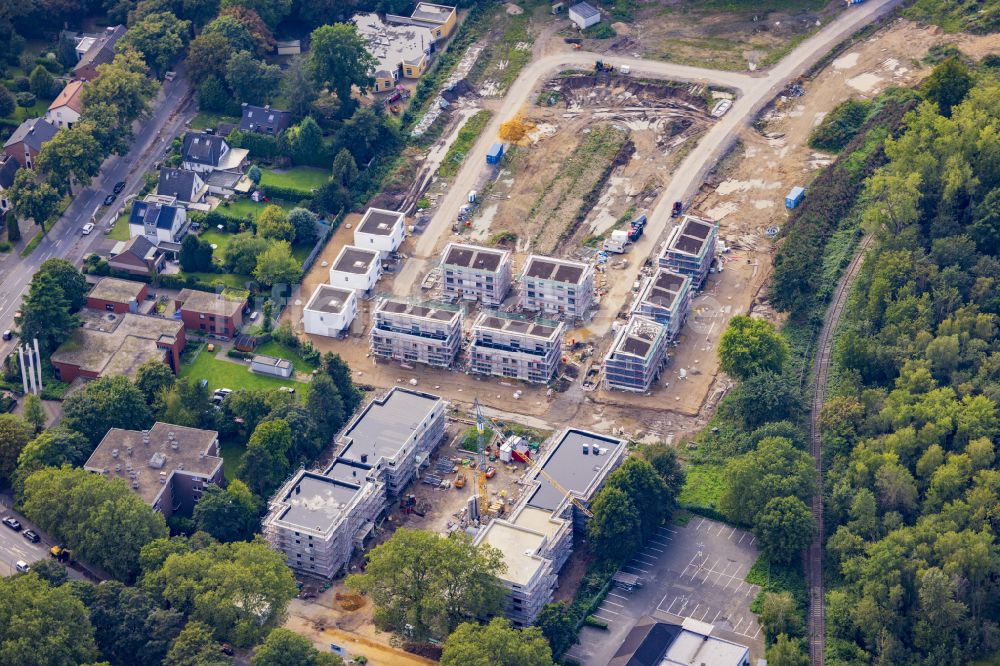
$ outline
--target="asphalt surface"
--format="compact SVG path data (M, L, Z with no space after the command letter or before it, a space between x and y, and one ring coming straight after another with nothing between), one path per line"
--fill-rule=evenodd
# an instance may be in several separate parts
M46 259L59 256L79 266L85 256L96 249L105 239L104 228L119 213L128 197L135 195L142 188L143 176L163 154L172 139L180 132L194 114L189 110L191 99L189 86L185 78L179 76L173 81L164 83L155 99L149 116L138 124L130 151L125 156L114 156L105 161L101 171L89 187L80 191L62 216L47 232L46 236L29 256L24 259L15 251L0 261L0 331L14 328L14 313L19 310L22 299L35 272ZM127 184L112 207L101 210L105 195L111 192L115 183L124 180ZM91 235L83 236L80 229L98 213L98 221ZM12 350L17 341L0 342L0 355L4 356ZM27 239L37 229L33 227L24 234Z
M707 173L727 151L743 128L752 122L757 113L789 83L804 73L835 46L865 25L891 11L902 0L870 0L863 4L849 7L838 17L794 49L777 64L764 72L752 74L712 70L664 62L606 55L572 50L540 58L528 65L511 86L500 110L494 115L465 159L463 166L417 244L414 258L407 262L397 279L401 284L418 284L429 264L416 258L430 258L438 240L457 218L459 208L466 203L468 192L476 187L484 168L486 153L499 134L500 125L524 108L541 83L566 67L593 68L594 62L600 60L616 67L629 66L632 74L727 87L737 91L737 99L727 113L713 125L679 166L648 217L646 233L631 249L632 256L647 257L670 222L671 207L674 201L687 201L701 185ZM631 260L620 279L622 284L632 285L643 263Z
M41 531L21 515L14 512L11 508L11 498L5 495L0 497L0 518L11 516L17 519L23 526L22 531L15 531L5 525L0 525L0 576L8 576L16 574L15 565L17 561L23 561L29 564L48 558L49 549L56 544ZM22 535L27 530L32 530L40 536L41 540L37 543L31 543ZM83 580L88 580L82 573L71 568L66 568L70 577Z
M602 666L609 663L633 627L645 616L678 624L689 618L714 625L713 635L750 647L753 655L763 657L763 632L749 606L761 589L744 581L746 575L757 559L758 553L753 535L744 530L696 516L685 526L664 526L621 571L640 577L643 587L627 591L614 587L593 615L608 624L607 630L584 626L577 643L565 655L587 666Z

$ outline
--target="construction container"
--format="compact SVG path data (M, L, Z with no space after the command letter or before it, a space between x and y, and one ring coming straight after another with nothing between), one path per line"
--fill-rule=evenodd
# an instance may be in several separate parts
M624 253L629 240L629 233L624 230L613 230L609 238L604 241L603 248L605 251L617 253Z
M804 198L805 191L804 187L796 186L791 189L785 199L785 205L787 209L795 209Z
M487 164L498 164L503 156L504 152L504 145L499 142L492 144L487 154L486 159Z
M468 203L472 204L476 203L477 197L477 191L475 190L470 190L468 194Z

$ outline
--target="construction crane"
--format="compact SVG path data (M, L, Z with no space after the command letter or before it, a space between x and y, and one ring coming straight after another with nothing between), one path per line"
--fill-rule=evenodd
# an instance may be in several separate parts
M593 513L570 491L565 488L542 468L534 459L529 456L522 457L526 463L538 472L538 474L552 485L555 489L572 502L574 506L589 518L593 518ZM508 430L507 426L496 418L490 418L495 430L498 429L506 438Z
M480 404L477 397L474 404L476 413L477 447L476 489L478 500L478 509L481 521L487 516L489 508L489 502L487 486L487 472L485 446L485 419L482 413Z

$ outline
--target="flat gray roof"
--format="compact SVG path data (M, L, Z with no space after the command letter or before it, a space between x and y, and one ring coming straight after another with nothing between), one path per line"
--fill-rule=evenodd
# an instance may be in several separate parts
M620 449L625 446L625 441L586 431L571 428L566 430L555 444L542 465L543 470L565 489L583 496L596 480L605 476ZM564 495L536 471L534 477L540 484L526 504L553 512L564 500ZM607 450L602 454L594 455L594 446ZM588 454L583 453L583 445L588 446Z
M340 459L372 465L381 457L392 458L408 440L421 421L428 416L442 399L437 396L395 387L382 400L371 401L348 427L343 436L352 440L339 455ZM362 455L367 456L362 462Z
M432 319L438 321L448 322L462 315L455 307L450 308L435 304L413 304L401 301L386 299L378 305L377 310L400 315Z
M580 283L587 269L587 265L581 262L558 259L536 255L532 255L529 259L525 269L524 276L575 285Z
M596 8L585 2L581 2L570 7L570 10L584 18L590 18L601 13Z
M342 289L326 284L321 284L315 291L305 308L307 310L319 311L334 314L339 313L343 311L350 298L354 295L353 291Z
M375 251L359 248L352 246L344 246L333 264L332 270L342 272L357 274L366 274L370 269L373 263L377 262L379 258L379 253Z
M390 235L395 225L404 219L404 214L400 212L386 210L369 207L358 227L361 232L376 235Z
M330 528L343 513L346 507L360 490L360 485L353 485L310 472L304 472L299 480L281 500L289 506L279 518L284 522L307 529L322 532Z
M138 300L142 290L146 287L145 283L109 277L104 277L95 284L88 297L118 303L129 303L131 299Z
M534 321L503 317L485 313L481 313L479 317L474 324L474 328L490 329L510 334L529 335L535 337L543 338L547 340L555 336L561 328L561 324L553 325L544 324Z

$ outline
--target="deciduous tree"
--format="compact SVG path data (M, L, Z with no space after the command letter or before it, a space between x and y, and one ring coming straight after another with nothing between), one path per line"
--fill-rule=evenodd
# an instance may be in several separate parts
M43 430L46 422L46 417L41 400L36 394L28 394L25 398L23 417L24 421L31 427L32 434L36 434Z
M91 287L87 282L80 270L67 260L58 258L51 258L44 261L36 272L36 276L42 274L51 275L61 287L72 311L78 311L86 302L86 295Z
M588 532L594 551L602 557L615 561L623 561L632 555L642 544L641 535L642 522L639 511L633 501L623 490L613 487L607 487L600 492L594 500L591 509L593 515L588 524Z
M541 630L552 650L553 655L557 658L577 642L578 637L575 617L565 602L555 602L544 605L536 618L535 623Z
M30 285L28 294L22 305L21 337L25 340L37 339L40 349L49 352L53 351L63 342L69 338L79 325L78 317L71 311L70 302L56 278L52 274L43 273L35 276Z
M149 101L155 92L157 86L147 75L147 65L141 54L134 50L128 49L117 54L112 63L97 66L98 77L84 88L83 96L85 108L98 104L105 104L118 110L121 127L128 126L131 122L147 113Z
M302 278L301 264L293 257L290 244L286 241L278 241L273 243L258 256L256 266L253 272L254 277L264 285L271 286L282 284L295 284Z
M295 228L282 208L275 205L267 205L258 215L255 223L258 236L273 240L282 240L290 242L295 239Z
M147 404L152 406L160 392L173 386L177 378L167 365L159 361L154 360L145 363L136 370L135 386L142 394Z
M354 184L358 177L359 173L354 156L351 153L347 148L342 148L337 154L332 165L332 181L337 184L345 188L350 189Z
M292 8L292 0L222 0L220 7L224 11L230 8L238 7L255 11L269 28L275 28L284 19L288 16Z
M293 58L284 72L282 79L282 86L285 97L288 101L288 109L295 118L304 118L310 111L313 103L318 95L314 81L314 75L311 68L311 61L308 56L298 55Z
M207 78L214 75L220 79L225 77L227 64L234 51L234 47L222 31L211 31L206 29L189 44L186 63L189 77L196 85L200 85Z
M286 477L289 471L288 453L292 445L292 434L288 424L284 419L260 423L254 430L240 464L237 475L257 496L268 497Z
M341 103L341 113L345 116L352 114L357 103L351 97L352 86L356 86L364 93L372 83L372 75L377 61L369 52L366 44L353 24L338 23L331 25L325 25L314 30L311 36L313 71L319 85L329 85L336 93Z
M331 377L326 374L317 374L310 385L310 390L307 400L307 409L315 425L315 436L324 446L330 443L333 437L345 423L346 419L344 402L338 390Z
M32 71L29 77L30 88L31 92L39 98L45 100L49 99L54 96L56 84L55 80L49 71L43 65L37 65Z
M316 224L317 216L306 208L296 207L291 210L288 214L288 221L294 228L294 234L295 242L302 245L309 245L315 243L317 236Z
M13 95L6 86L0 86L0 117L8 117L13 115L16 109L16 103Z
M242 541L251 540L259 525L260 506L258 502L244 482L237 479L229 483L225 489L213 484L207 486L195 507L193 515L197 528L210 534L221 542Z
M953 107L961 103L964 99L973 85L973 79L968 68L957 58L953 56L946 59L936 66L923 85L923 91L926 98L938 105L941 114L947 117L951 116Z
M754 518L770 499L776 497L794 496L803 501L809 501L814 493L816 472L812 458L807 454L794 448L788 439L776 437L762 439L756 450L732 460L727 467L728 488L720 500L720 508L730 519L745 525L753 524Z
M32 437L33 433L32 427L18 416L11 414L0 414L0 484L6 485L11 482L17 464L18 458Z
M276 96L281 76L280 70L277 66L269 65L257 59L248 51L238 51L231 56L226 66L225 80L238 101L258 105L268 103Z
M719 346L719 358L722 369L730 375L744 380L760 371L780 372L788 353L787 344L769 321L738 314L732 318L727 329L721 336Z
M775 497L766 503L763 508L754 518L754 531L763 552L773 561L784 563L793 561L802 549L806 547L812 540L815 529L815 521L808 506L801 500L796 497Z
M12 185L7 192L7 197L15 214L22 220L31 219L45 231L45 224L57 213L60 200L59 194L49 183L39 180L34 169L22 168L17 171Z
M233 663L233 659L223 654L220 649L219 643L214 639L210 627L203 623L194 621L188 623L173 642L163 662L164 666L227 666Z
M172 12L160 12L147 15L129 28L119 41L117 48L123 50L131 48L141 53L146 63L159 73L165 72L184 48L189 40L192 22L178 19Z
M0 578L0 664L84 664L98 658L93 629L88 619L87 612L82 602L76 598L67 586L53 587L35 574Z
M554 666L551 649L538 627L529 627L522 630L514 629L507 618L494 618L488 625L481 625L469 622L463 623L448 637L443 646L441 666L492 666L496 664L507 666Z
M144 396L128 378L121 376L100 378L86 385L83 390L75 392L64 401L64 414L63 425L84 435L95 447L112 427L135 430L142 430L150 427L154 421Z
M254 270L257 264L258 257L268 248L269 244L266 239L255 236L247 231L233 236L223 252L222 264L226 272L241 275L250 275Z
M48 175L50 182L62 191L68 193L72 192L71 182L75 180L79 185L88 186L99 172L104 156L99 143L93 133L93 127L89 121L79 121L71 128L60 129L52 139L44 144L37 158L36 167Z
M343 666L343 660L337 655L318 651L308 639L285 628L277 628L272 631L262 645L256 651L250 663L254 666Z

